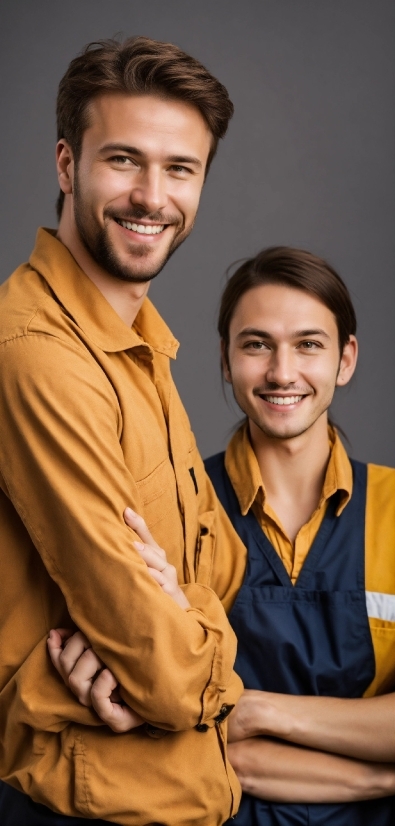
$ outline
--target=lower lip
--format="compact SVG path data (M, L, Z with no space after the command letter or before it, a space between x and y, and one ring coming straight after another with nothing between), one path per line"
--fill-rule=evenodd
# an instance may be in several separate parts
M157 241L166 233L167 227L159 233L153 234L145 234L130 230L124 227L116 221L114 223L117 225L126 238L131 241L140 243L149 244L155 243Z

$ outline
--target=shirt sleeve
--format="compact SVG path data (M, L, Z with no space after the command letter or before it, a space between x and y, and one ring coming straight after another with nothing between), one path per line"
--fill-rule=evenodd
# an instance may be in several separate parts
M36 334L17 338L4 344L0 356L2 383L0 398L0 460L6 491L29 534L49 574L63 593L71 619L87 636L97 654L113 672L123 688L125 700L149 723L170 730L184 730L203 722L213 725L222 705L231 677L237 643L218 598L205 584L186 586L191 608L185 612L154 582L131 542L137 538L122 520L125 506L136 507L136 486L125 463L121 447L121 418L116 396L100 367L79 348L48 335ZM37 654L33 672L35 681L28 690L42 693L45 689L37 678ZM27 661L20 670L24 681L30 681Z

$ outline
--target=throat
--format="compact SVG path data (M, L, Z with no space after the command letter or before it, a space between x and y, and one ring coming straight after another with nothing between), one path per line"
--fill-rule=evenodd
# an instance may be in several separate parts
M267 504L275 514L278 522L292 545L294 545L297 536L302 527L307 524L318 507L321 497L321 491L321 487L318 494L309 490L305 496L287 496L284 492L281 496L267 495Z
M330 449L327 431L324 439L312 442L308 438L298 451L289 451L286 446L273 440L265 445L253 445L260 469L266 496L266 503L276 515L289 540L293 543L301 527L308 522L320 503L327 469L330 457Z

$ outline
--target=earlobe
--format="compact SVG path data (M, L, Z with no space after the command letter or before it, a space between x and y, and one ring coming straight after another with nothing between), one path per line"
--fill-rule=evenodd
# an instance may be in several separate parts
M72 150L68 142L63 139L57 143L56 150L56 162L59 185L64 194L71 194L73 190L74 170L74 159Z

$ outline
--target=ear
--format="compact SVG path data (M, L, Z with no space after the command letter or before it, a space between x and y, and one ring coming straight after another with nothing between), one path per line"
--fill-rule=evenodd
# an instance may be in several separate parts
M358 344L355 336L350 336L349 340L344 347L340 363L336 382L336 386L344 386L349 382L353 375L356 367L358 354Z
M56 150L56 163L59 185L62 191L66 194L71 194L73 191L74 169L74 161L72 149L67 141L62 139L57 143Z
M225 341L222 338L220 343L221 349L221 363L223 375L227 382L231 383L231 375L229 367Z

